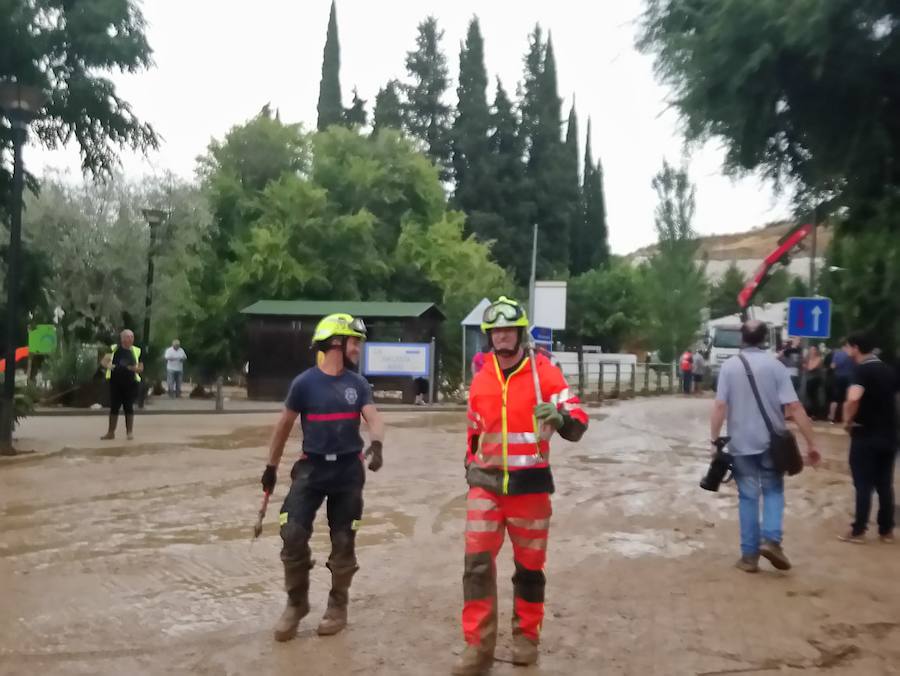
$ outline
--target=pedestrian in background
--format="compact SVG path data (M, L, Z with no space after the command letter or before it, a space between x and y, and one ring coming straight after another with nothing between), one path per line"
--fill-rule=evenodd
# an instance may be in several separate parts
M814 466L819 460L811 423L798 399L786 367L762 349L768 334L766 323L752 319L741 327L743 347L739 355L728 359L721 368L710 426L713 455L717 451L716 442L727 418L730 452L734 457L733 471L739 494L739 510L741 557L735 566L748 573L758 572L760 554L780 570L789 570L791 565L782 548L783 516L785 506L783 473L776 470L770 453L771 435L761 407L774 430L786 430L785 410L796 423L808 446L807 461ZM748 372L752 373L761 402L757 402ZM760 525L760 498L762 498L762 521Z
M897 386L894 370L875 355L875 342L868 333L856 333L847 338L848 353L857 365L844 403L844 421L851 438L849 462L856 494L855 518L850 530L839 539L853 543L864 543L871 509L872 493L877 492L879 500L877 519L880 539L885 543L893 543L893 532L895 524L893 482L894 465L897 448L897 415L895 401Z
M170 398L180 398L183 378L184 362L187 358L185 351L181 348L180 341L176 338L170 347L166 350L164 357L167 365L167 390Z
M833 374L833 389L830 395L829 416L830 422L835 423L840 422L842 418L842 409L855 367L854 361L849 353L849 347L844 339L841 348L833 352L831 363L831 367Z
M815 346L810 346L804 366L807 374L806 387L806 395L807 413L813 419L822 419L824 415L824 361L820 349Z
M142 349L134 345L134 333L127 329L121 332L119 343L110 346L111 354L106 371L106 379L109 384L110 409L107 432L100 440L113 440L115 436L120 409L124 411L125 417L127 440L133 439L134 403L137 397L144 365L140 360Z
M781 352L780 359L787 369L792 383L795 390L799 393L800 385L800 370L803 359L802 350L799 339L795 338L790 338Z
M693 391L697 394L701 393L705 372L706 364L705 359L701 351L698 348L693 354L692 369Z
M682 382L682 388L683 394L690 394L692 390L693 376L693 353L689 350L685 350L682 355L680 361L680 367Z

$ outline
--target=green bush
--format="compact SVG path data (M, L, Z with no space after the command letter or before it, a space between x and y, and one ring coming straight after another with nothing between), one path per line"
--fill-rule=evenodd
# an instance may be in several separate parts
M47 376L50 381L55 392L63 392L90 382L96 372L98 364L97 357L97 349L93 346L74 342L60 345L58 351L50 357L46 366Z

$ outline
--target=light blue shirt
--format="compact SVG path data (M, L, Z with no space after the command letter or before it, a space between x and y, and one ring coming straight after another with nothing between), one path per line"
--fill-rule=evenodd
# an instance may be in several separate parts
M756 401L742 361L736 356L730 358L723 364L719 375L716 399L727 404L727 433L731 438L728 450L734 455L755 455L765 452L769 446L770 436ZM782 406L799 401L791 381L788 369L772 355L757 348L744 348L741 353L747 360L754 375L765 410L775 430L784 430L786 425Z

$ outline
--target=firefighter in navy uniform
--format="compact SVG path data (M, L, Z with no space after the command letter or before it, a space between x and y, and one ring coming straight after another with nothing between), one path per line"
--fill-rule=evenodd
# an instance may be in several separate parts
M529 319L519 303L502 296L485 310L482 326L492 350L483 368L474 376L469 395L468 417L469 423L466 462L468 487L462 622L466 648L452 672L458 676L477 676L491 667L497 636L496 557L502 546L505 532L509 533L514 555L513 662L518 665L531 665L537 661L539 636L544 614L545 562L551 507L550 496L554 489L549 460L549 438L555 432L568 441L578 441L587 429L588 417L569 388L562 373L545 355L537 354L533 365L524 348ZM536 369L541 395L539 403L532 369Z
M314 333L313 347L325 355L320 364L296 376L290 388L282 415L273 432L268 463L262 478L263 490L271 494L276 482L276 474L286 441L299 415L302 434L302 453L291 469L291 487L279 514L287 604L274 629L275 640L286 641L295 636L299 622L310 610L308 597L310 570L313 565L309 543L317 510L326 501L332 551L326 564L333 577L326 610L317 630L319 635L334 635L346 626L350 583L358 568L355 550L355 535L362 516L366 458L371 472L382 467L383 420L372 402L371 390L367 381L351 369L359 362L362 343L366 336L365 323L347 314L333 314L321 320ZM364 418L369 428L370 444L364 454L360 426Z

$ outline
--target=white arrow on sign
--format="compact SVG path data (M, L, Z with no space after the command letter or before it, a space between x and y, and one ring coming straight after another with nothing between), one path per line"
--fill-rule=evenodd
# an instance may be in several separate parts
M820 306L816 305L811 311L813 318L813 331L817 333L819 332L820 317L823 311Z

